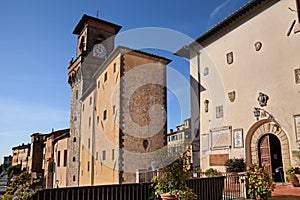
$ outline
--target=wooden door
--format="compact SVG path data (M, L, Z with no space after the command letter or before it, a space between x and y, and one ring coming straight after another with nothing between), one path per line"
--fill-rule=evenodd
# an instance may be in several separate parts
M264 136L260 143L260 162L263 167L264 164L267 170L268 170L271 175L272 173L272 166L271 159L270 144L270 140L269 135L265 136Z

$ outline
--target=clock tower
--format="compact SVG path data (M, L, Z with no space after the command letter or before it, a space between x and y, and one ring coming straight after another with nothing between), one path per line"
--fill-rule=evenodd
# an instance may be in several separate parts
M81 143L80 141L81 137L80 128L81 118L81 114L83 107L81 100L82 96L92 83L92 76L111 52L114 50L114 42L115 36L121 28L121 26L96 18L84 14L72 33L78 35L77 44L77 55L76 60L72 59L69 64L68 71L68 82L70 85L72 90L71 95L70 132L70 136L68 140L68 157L66 176L66 182L68 187L73 186L79 186L79 180L80 150Z

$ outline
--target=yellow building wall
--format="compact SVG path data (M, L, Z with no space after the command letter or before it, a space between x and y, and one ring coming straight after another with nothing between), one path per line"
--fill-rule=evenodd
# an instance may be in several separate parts
M55 142L54 149L54 153L55 171L53 181L53 187L67 187L66 179L67 175L67 166L68 158L63 157L65 156L63 151L67 150L68 152L67 145L67 138L63 138L65 139L58 140L56 144ZM58 166L58 151L60 151L60 166ZM66 159L66 165L63 164L65 164L64 161ZM76 181L77 180L73 181L76 182Z

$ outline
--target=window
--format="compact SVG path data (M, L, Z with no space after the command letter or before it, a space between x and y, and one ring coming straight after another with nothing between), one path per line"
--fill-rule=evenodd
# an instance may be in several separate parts
M97 83L97 87L99 90L100 86L100 81L98 81Z
M82 109L84 112L84 103Z
M91 125L91 117L89 117L89 128Z
M103 120L106 120L107 118L107 110L104 110L103 115Z
M94 159L98 160L98 152L96 152L96 158Z
M73 140L73 142L76 142L76 137L74 137Z
M116 63L114 63L113 71L115 74L116 70Z
M102 155L102 159L103 161L106 160L106 150L103 150Z
M73 181L76 181L76 177L77 176L73 175Z
M58 151L57 158L57 167L60 167L60 151Z
M88 138L88 150L90 147L90 138Z
M87 171L91 170L90 169L90 162L88 160L87 167Z
M112 159L113 161L115 157L114 153L115 155L115 152L113 148L112 150Z
M115 114L115 105L113 105L113 114Z
M79 96L78 91L77 89L76 91L76 95L75 93L76 98L77 100Z
M74 163L76 160L76 158L74 156L73 159L72 159Z
M93 104L92 103L92 97L90 97L89 101L89 105Z
M67 150L64 150L64 167L68 166L67 165Z
M97 116L97 125L99 122L99 116Z
M216 109L216 118L222 118L223 116L223 106L221 105L222 106L217 106Z
M178 135L179 140L182 140L182 133Z
M107 72L105 72L104 77L104 82L108 81L107 80Z

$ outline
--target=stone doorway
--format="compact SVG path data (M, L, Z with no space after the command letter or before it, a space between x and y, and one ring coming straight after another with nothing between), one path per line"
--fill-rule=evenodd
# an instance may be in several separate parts
M260 143L264 137L264 136L269 135L274 135L278 140L280 144L281 152L283 171L288 167L291 165L289 145L289 141L287 135L283 129L277 122L271 119L265 119L258 121L254 124L251 127L247 133L245 143L246 163L249 164L251 163L256 164L260 164Z
M260 139L259 144L258 151L259 149L259 164L260 166L264 165L268 170L273 177L276 182L283 182L284 180L283 166L282 159L281 145L279 140L275 135L271 134L266 134Z

